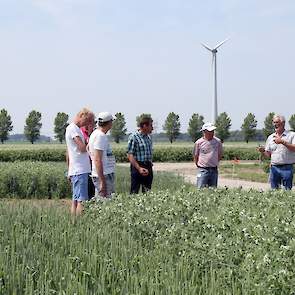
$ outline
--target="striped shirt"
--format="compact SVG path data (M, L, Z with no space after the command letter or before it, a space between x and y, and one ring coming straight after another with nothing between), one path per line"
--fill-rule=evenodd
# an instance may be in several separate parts
M130 135L128 141L127 154L132 154L137 161L143 162L148 161L152 161L152 141L150 135L142 134L141 132L137 131L136 132Z

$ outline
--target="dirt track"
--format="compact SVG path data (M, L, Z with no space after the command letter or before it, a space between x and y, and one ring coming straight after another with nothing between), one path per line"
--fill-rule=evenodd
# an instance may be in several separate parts
M163 171L172 172L180 175L184 177L187 182L196 183L196 178L197 168L193 162L182 162L180 163L154 163L154 171ZM269 183L265 183L253 182L242 180L226 178L220 176L218 180L218 186L221 187L238 188L242 187L244 189L249 189L251 188L259 190L266 190L270 189ZM118 164L125 166L127 164Z

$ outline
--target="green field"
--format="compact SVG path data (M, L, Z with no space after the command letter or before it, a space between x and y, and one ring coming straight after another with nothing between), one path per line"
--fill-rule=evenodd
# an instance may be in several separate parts
M13 294L20 295L43 294L168 294L206 294L210 295L225 294L293 294L295 287L295 222L295 192L276 191L262 192L223 189L213 190L197 190L194 186L184 183L183 178L167 173L156 173L152 192L145 195L129 196L130 177L128 168L116 167L116 198L106 202L87 202L83 216L74 220L69 213L71 190L65 175L66 167L65 162L17 161L12 162L0 162L0 295ZM235 165L234 173L232 162L223 162L220 168L221 173L230 177L252 176L261 171L261 164L246 162ZM12 145L12 154L21 156L27 149L28 154L42 151L44 145ZM65 145L46 145L53 154L57 150L64 151ZM167 150L162 145L158 148L161 157L166 157ZM174 149L176 155L186 147L179 147ZM48 153L44 151L43 157L47 160Z
M237 190L198 190L180 185L178 189L156 190L146 195L131 196L122 193L110 202L90 203L85 210L85 214L75 221L71 219L64 204L59 201L28 201L2 200L0 208L0 294L140 294L211 294L293 294L295 286L295 242L295 195L291 192L245 192Z
M39 148L45 149L49 148L50 149L65 149L66 147L65 143L60 144L58 143L37 143L31 144L29 143L20 142L16 143L7 143L0 145L0 150L3 149L15 150L16 149L41 149ZM245 142L224 142L224 147L249 148L255 148L260 144L264 144L264 142L249 142L248 144ZM155 142L154 145L156 147L193 147L194 143L192 142L177 142L177 141L171 144L168 142ZM114 148L126 148L127 146L127 142L122 142L118 144L114 142L111 143Z
M0 198L16 198L23 199L27 198L44 199L54 199L71 198L71 186L65 174L66 172L66 164L62 162L39 162L23 161L10 163L8 162L0 163L1 170L0 171ZM153 186L155 190L165 189L177 190L183 183L182 177L161 172L157 173L155 173L154 184ZM116 166L116 191L119 193L125 193L130 191L130 173L128 168Z

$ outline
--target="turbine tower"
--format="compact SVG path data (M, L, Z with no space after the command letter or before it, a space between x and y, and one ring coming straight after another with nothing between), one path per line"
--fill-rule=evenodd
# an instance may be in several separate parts
M213 82L213 101L212 118L212 122L215 123L218 115L217 93L217 51L218 53L217 49L227 41L230 39L228 38L218 44L213 48L211 48L208 46L202 43L201 44L208 50L212 53L212 64Z

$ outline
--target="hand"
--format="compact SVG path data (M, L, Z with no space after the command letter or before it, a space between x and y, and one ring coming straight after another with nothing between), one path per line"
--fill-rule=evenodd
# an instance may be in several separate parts
M138 171L139 171L139 173L143 176L147 176L149 173L148 169L140 167Z
M260 153L264 153L265 152L265 148L262 146L260 146L256 148Z
M106 183L103 181L104 182L100 182L99 195L103 197L106 197L107 193L106 187Z
M273 138L273 141L277 144L284 144L285 142L281 137L276 134L275 134Z

